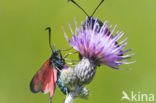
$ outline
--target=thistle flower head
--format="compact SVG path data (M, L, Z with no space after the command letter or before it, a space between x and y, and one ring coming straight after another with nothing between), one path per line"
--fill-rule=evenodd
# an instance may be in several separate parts
M73 71L75 70L69 67L70 68L61 70L61 73L60 78L65 86L69 88L69 89L73 89L77 83L76 83L78 78L77 77L75 72Z
M87 98L89 95L89 89L85 87L81 87L79 91L79 96L82 98Z
M78 85L80 86L85 84L89 84L93 79L95 75L96 71L96 67L94 63L90 60L86 58L84 58L76 65L75 70L75 72L77 76L78 80Z
M92 18L89 21L87 17L85 25L83 22L79 30L77 27L77 24L75 20L75 28L76 26L75 33L73 33L69 23L69 27L71 31L73 36L71 40L68 38L65 32L65 36L70 45L82 55L82 56L91 60L97 65L104 64L113 68L118 69L117 67L121 65L122 64L129 64L134 62L132 62L120 61L122 60L130 58L133 54L123 56L123 54L131 50L132 49L129 49L125 51L123 51L124 48L127 44L126 40L128 39L126 38L117 44L117 42L124 34L124 32L121 32L117 31L113 37L113 34L117 26L114 27L112 31L109 30L113 27L111 25L108 29L108 21L105 21L103 25L101 27L99 24L96 18L93 25L92 20L93 22Z

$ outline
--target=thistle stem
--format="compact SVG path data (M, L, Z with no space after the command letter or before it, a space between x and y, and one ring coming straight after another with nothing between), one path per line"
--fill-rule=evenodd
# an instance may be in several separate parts
M74 99L78 96L78 94L74 92L70 92L66 99L64 103L72 103Z

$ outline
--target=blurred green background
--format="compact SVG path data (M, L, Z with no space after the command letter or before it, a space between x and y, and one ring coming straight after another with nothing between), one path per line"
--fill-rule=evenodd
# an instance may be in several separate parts
M65 46L67 43L63 35L62 25L69 36L72 36L67 25L68 21L72 26L74 30L74 16L80 26L81 21L85 21L86 16L83 12L74 5L72 3L68 3L67 0L0 0L0 83L0 103L49 103L49 95L43 95L42 93L34 94L30 92L29 87L29 83L36 72L46 60L50 57L51 53L48 43L48 33L44 29L48 26L52 27L53 42L55 42L56 48L60 48L64 47L67 48L70 46ZM129 95L131 91L145 93L151 93L156 95L156 70L155 65L156 39L155 29L156 31L156 0L105 0L105 1L98 10L93 17L98 17L101 21L109 20L109 25L113 25L118 24L118 30L122 30L126 32L125 38L128 36L128 44L127 48L133 48L133 52L132 50L131 53L136 53L130 61L136 60L137 62L133 64L120 66L123 68L132 68L132 71L120 71L114 70L106 66L102 66L98 69L95 77L93 81L86 87L90 88L90 95L88 100L79 99L81 98L76 99L74 103L121 103L122 91L126 91ZM101 0L76 0L90 15ZM57 87L53 100L53 103L62 103L65 97ZM124 101L125 103L128 101Z

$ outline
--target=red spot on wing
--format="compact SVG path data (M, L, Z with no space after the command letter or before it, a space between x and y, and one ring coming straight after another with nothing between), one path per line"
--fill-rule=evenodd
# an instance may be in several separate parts
M50 64L45 71L42 78L42 87L41 91L44 93L50 92L53 87L54 89L55 82L56 84L57 76L57 72L55 68L51 68Z
M57 72L55 68L50 65L50 60L47 60L43 65L40 70L36 73L32 80L30 84L30 88L33 93L39 93L37 92L42 91L43 93L47 93L51 91L52 89L53 88L54 88L57 78Z

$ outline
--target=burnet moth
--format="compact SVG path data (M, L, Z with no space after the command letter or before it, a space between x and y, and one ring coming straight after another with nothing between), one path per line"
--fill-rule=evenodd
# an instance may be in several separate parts
M82 24L84 25L83 28L84 30L85 28L85 26L87 22L87 26L90 27L90 22L92 26L93 27L95 26L93 26L95 23L96 21L97 23L99 27L100 28L96 31L100 31L101 27L103 26L103 22L97 18L95 17L93 17L93 16L97 10L101 5L104 1L105 0L101 0L101 1L95 9L91 15L90 17L85 10L77 3L73 0L67 0L70 1L83 11L86 15L88 19L88 21ZM107 35L108 37L111 33L110 30L111 29L106 28L108 29L104 32L108 34ZM79 58L82 59L82 57L79 53ZM110 38L114 37L111 35ZM117 44L119 43L115 42L117 46ZM124 54L119 55L121 56ZM119 46L119 45L118 44L118 46ZM93 28L92 28L92 29L93 29Z
M37 93L41 91L41 92L45 94L45 93L49 93L49 103L51 103L52 98L54 94L56 87L56 82L61 91L65 94L69 92L68 88L64 86L60 79L60 72L64 67L65 69L65 60L62 56L61 52L61 49L56 50L55 48L54 50L54 44L52 48L51 43L51 29L52 28L48 27L45 29L49 31L49 44L52 51L52 53L50 57L42 66L37 72L32 79L30 83L30 89L33 93ZM71 49L67 49L65 50L70 50ZM63 52L64 50L65 49L62 49Z
M94 25L95 21L97 21L100 27L102 27L103 23L101 20L99 20L99 19L92 16L94 15L97 10L104 1L104 0L101 0L101 1L95 9L91 15L90 17L87 13L79 4L74 1L74 0L68 0L68 1L71 1L72 3L75 4L77 7L80 8L86 15L88 17L88 22L87 23L90 23L90 21L92 22L92 25ZM88 24L88 27L90 24ZM85 24L85 23L84 23ZM92 27L93 27L93 26Z

